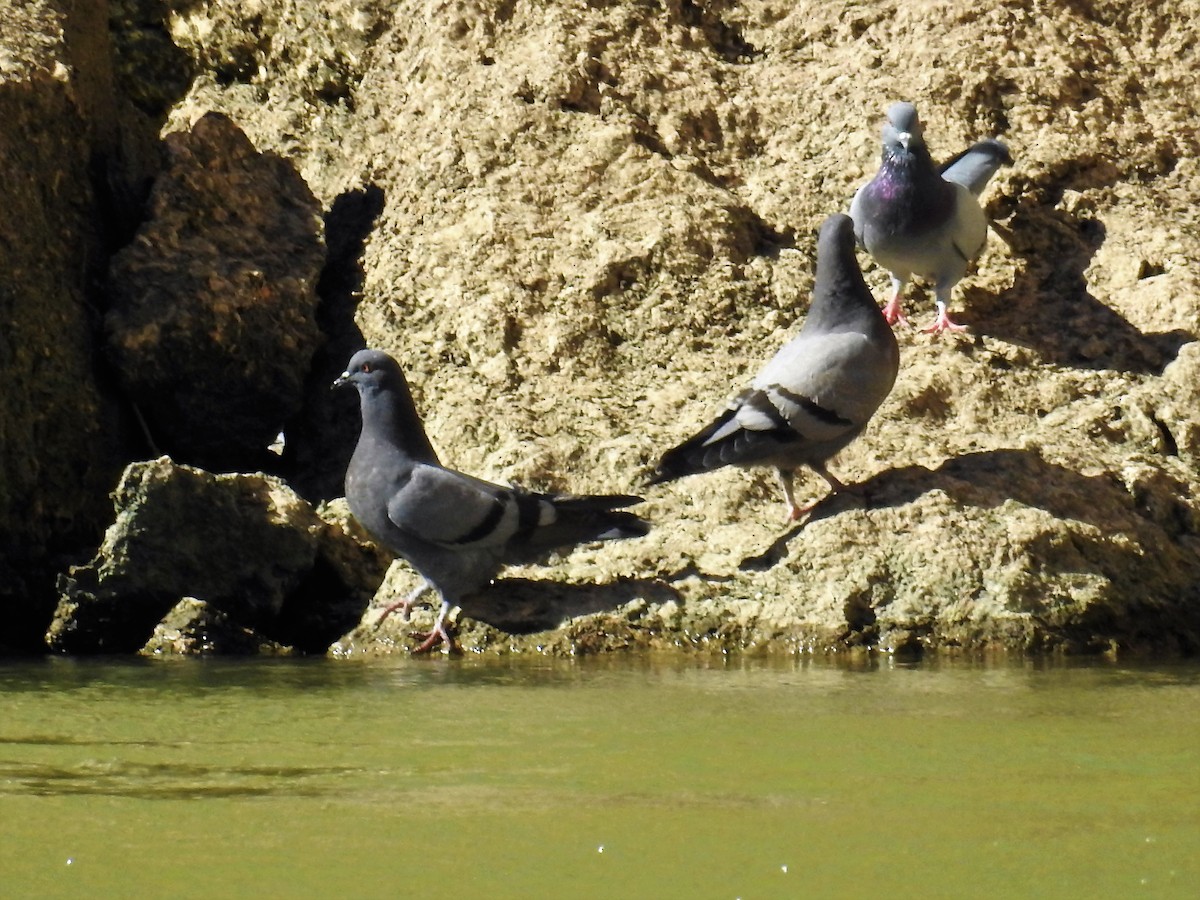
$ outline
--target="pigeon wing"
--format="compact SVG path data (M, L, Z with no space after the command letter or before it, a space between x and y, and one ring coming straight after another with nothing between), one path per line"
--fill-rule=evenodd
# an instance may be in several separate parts
M1012 164L1013 159L1006 145L995 139L985 139L974 144L944 163L938 170L945 180L962 185L977 197L1001 166Z
M411 476L388 501L388 518L401 530L421 540L447 547L474 548L496 547L505 544L532 517L535 522L540 514L537 498L530 495L519 496L512 490L435 465L418 464L413 469Z
M790 429L806 440L824 443L862 427L885 397L895 381L886 357L878 352L866 335L856 331L842 331L810 336L802 334L787 345L772 359L752 383L752 389L764 394Z
M956 185L956 209L950 237L955 251L967 264L979 256L985 245L987 234L987 219L974 194L961 185ZM947 266L952 271L956 266Z

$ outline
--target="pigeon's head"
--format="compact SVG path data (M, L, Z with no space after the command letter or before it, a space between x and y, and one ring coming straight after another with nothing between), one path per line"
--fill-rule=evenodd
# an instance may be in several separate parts
M371 388L378 390L392 385L403 384L403 376L399 366L393 358L381 351L364 348L353 355L346 369L331 385L334 389L350 384L361 390Z
M908 102L895 102L887 109L887 120L882 129L883 143L886 152L899 150L908 151L923 144L922 129L915 106Z
M838 212L827 217L820 229L818 239L818 255L826 247L832 255L849 253L853 254L855 245L854 222L850 216Z

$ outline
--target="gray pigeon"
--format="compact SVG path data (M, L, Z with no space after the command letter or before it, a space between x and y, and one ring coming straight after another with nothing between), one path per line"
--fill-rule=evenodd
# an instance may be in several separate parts
M823 477L834 493L845 488L826 468L827 461L860 434L895 383L900 357L895 337L865 283L856 259L852 219L837 213L826 220L819 234L815 283L809 312L799 334L782 348L752 381L709 426L662 456L650 483L655 484L729 465L777 467L791 521L809 511L796 505L791 482L796 467L806 465Z
M937 169L925 144L916 109L911 103L899 102L890 105L882 132L883 151L880 168L872 180L858 190L850 208L858 241L877 262L891 273L893 293L883 312L889 324L905 323L900 296L913 274L933 282L938 312L937 320L923 331L931 333L966 330L948 317L947 306L953 286L963 277L968 266L984 249L987 231L986 219L977 198L999 167L1013 163L1006 145L995 139L979 141Z
M400 366L386 353L368 349L355 353L333 386L353 385L359 392L363 428L346 473L345 492L352 513L381 544L408 561L424 580L416 590L384 611L383 617L400 608L406 616L419 597L431 587L441 596L441 606L435 626L415 652L428 651L444 639L451 650L456 649L444 622L452 605L486 585L503 565L537 561L555 550L587 542L639 537L648 533L649 523L630 513L616 510L641 502L641 498L627 495L572 496L532 492L518 487L502 487L443 467L429 442Z

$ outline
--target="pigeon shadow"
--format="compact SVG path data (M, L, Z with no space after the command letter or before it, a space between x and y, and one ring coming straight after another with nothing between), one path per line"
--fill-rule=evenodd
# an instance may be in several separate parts
M1108 159L1092 156L1065 160L1033 177L1014 176L1009 184L1016 199L1000 198L998 217L1012 216L1007 226L992 226L1024 264L1011 287L999 295L971 289L964 291L967 307L980 315L979 331L1034 351L1047 362L1077 368L1160 375L1184 345L1197 337L1181 330L1146 334L1089 292L1085 272L1107 236L1102 220L1059 208L1065 192L1109 187L1125 177ZM1157 274L1151 267L1144 277Z
M635 578L621 579L603 584L571 584L552 581L517 578L498 579L485 589L465 599L459 604L462 614L514 635L530 634L557 628L568 619L612 610L638 599L653 603L679 602L680 594L660 580Z
M1045 461L1035 450L1002 449L967 453L947 460L935 469L919 466L907 466L879 473L858 486L865 508L879 509L907 505L933 490L940 490L961 505L993 509L1011 500L1032 508L1042 509L1056 518L1076 520L1100 527L1111 526L1113 505L1124 506L1129 502L1127 492L1108 474L1085 476L1067 467Z
M964 454L948 460L935 469L915 465L885 470L844 492L830 496L818 503L804 521L787 531L760 554L746 558L739 566L744 570L767 570L786 558L790 542L814 523L852 509L881 509L905 506L934 490L940 490L961 505L993 509L1012 499L1028 507L1042 509L1058 519L1081 521L1103 529L1112 527L1112 510L1128 508L1130 498L1125 488L1109 475L1086 476L1060 465L1049 463L1033 450L1003 449ZM1187 487L1180 482L1174 486L1182 496Z
M327 257L316 287L319 301L315 318L326 340L313 357L306 380L304 405L298 414L285 424L281 473L304 498L315 503L342 495L342 481L359 432L358 406L330 391L333 380L344 370L347 360L366 343L354 317L365 279L362 262L366 242L385 203L384 191L373 184L359 190L349 191L337 197L324 219Z

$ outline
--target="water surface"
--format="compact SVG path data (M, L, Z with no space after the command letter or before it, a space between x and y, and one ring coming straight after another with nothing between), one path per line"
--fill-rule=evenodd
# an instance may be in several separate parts
M4 897L164 896L715 897L1195 896L1200 880L1200 666L1030 663L901 665L888 660L847 664L821 660L725 663L690 659L487 662L468 660L43 660L0 663L0 883Z

